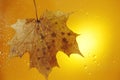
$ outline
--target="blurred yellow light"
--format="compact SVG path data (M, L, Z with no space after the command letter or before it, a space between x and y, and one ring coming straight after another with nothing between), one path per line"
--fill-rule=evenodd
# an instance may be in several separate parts
M81 35L78 43L81 44L79 46L82 53L85 53L82 55L86 56L88 54L88 50L89 51L95 47L96 43L95 36L90 33L85 34Z
M95 55L99 56L102 55L102 51L104 51L107 46L108 38L109 40L108 36L105 36L109 33L106 31L105 25L106 26L105 24L99 21L98 22L94 20L93 21L91 20L89 21L87 21L82 24L84 25L80 25L79 30L80 34L81 35L77 37L77 40L81 53L86 57L90 56L88 57Z

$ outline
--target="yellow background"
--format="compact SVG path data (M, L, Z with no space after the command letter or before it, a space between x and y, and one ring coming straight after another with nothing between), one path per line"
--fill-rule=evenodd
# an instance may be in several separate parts
M69 19L67 23L68 27L75 32L81 34L77 39L79 46L80 49L82 53L85 57L84 58L79 55L75 54L73 54L69 57L62 52L58 52L56 57L60 66L60 68L56 67L54 68L49 76L48 80L120 80L120 27L120 1L118 0L36 0L37 4L37 7L39 16L46 10L53 10L51 11L60 10L66 12L66 13L73 12L73 14L71 14ZM10 28L10 25L15 23L17 19L35 18L35 14L33 2L32 0L0 0L0 80L45 80L44 76L43 76L34 68L30 69L29 66L29 56L27 52L22 58L14 58L9 60L7 57L9 50L9 46L7 45L8 39L9 41L12 37L14 32L12 28Z

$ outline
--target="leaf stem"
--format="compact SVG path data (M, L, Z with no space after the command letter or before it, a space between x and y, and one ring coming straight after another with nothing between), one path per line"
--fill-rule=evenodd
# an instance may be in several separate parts
M39 22L37 9L36 4L36 0L33 0L35 9L36 17L37 22Z

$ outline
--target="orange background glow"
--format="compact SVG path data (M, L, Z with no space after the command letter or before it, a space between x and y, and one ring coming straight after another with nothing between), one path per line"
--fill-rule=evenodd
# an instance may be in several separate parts
M79 45L80 50L85 57L84 58L77 54L73 54L69 57L65 54L62 52L58 52L56 57L60 66L61 67L54 67L52 71L49 76L48 80L120 80L120 0L36 0L37 4L37 7L39 16L46 10L54 11L59 10L60 10L67 13L72 12L74 13L70 15L70 16L67 22L68 27L73 31L77 33L82 34L76 38ZM44 76L38 72L35 68L30 69L29 66L29 56L27 52L22 58L17 57L10 59L6 58L9 52L9 47L7 43L12 37L14 33L14 31L10 26L15 23L17 19L35 18L35 12L33 2L32 0L0 0L0 80L45 80Z

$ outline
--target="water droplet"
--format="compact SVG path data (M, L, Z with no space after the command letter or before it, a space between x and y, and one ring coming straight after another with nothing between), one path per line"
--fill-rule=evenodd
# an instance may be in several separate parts
M86 13L87 17L89 14L87 11Z
M84 69L88 69L87 65L84 65Z
M96 59L98 57L95 55L93 55L93 58Z
M115 64L116 62L117 61L113 60L112 63Z
M96 65L97 61L96 58L95 60L94 58L93 61Z
M31 64L28 62L27 65L28 66Z
M96 59L95 61L94 59L94 63L97 63Z
M1 50L0 52L0 56L2 54Z
M93 74L90 72L88 72L88 75L91 76Z
M97 66L100 66L100 63L97 63Z
M96 65L97 62L96 57L97 59L96 55L93 55L93 61Z

